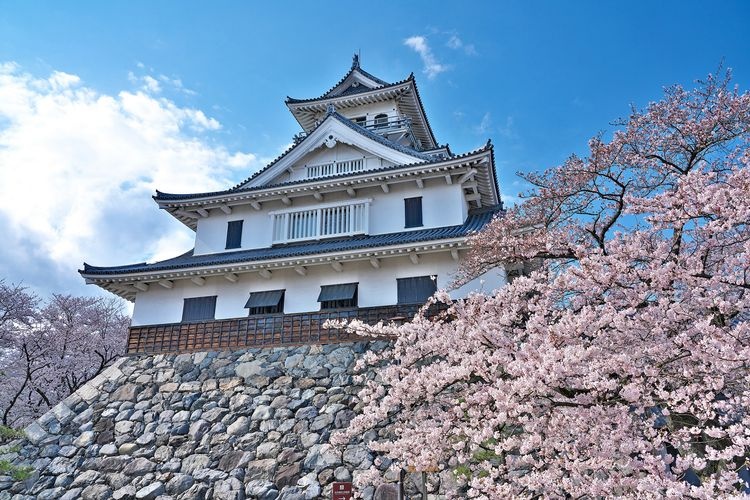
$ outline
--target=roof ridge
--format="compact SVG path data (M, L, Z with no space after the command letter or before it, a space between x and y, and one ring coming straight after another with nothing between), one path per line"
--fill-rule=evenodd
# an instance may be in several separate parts
M304 103L338 98L347 96L326 96L345 80L347 76L326 92L320 96L312 98L298 99L287 96L285 103L290 104ZM383 82L382 86L373 88L368 90L370 92L381 91L407 83L407 82L415 80L413 73L411 73L407 78L391 83ZM373 76L361 69L359 71L363 73L367 73L368 76Z
M320 97L309 99L312 100L318 100L324 98L339 86L356 71L360 73L364 76L376 82L381 86L387 86L392 84L383 80L362 69L360 62L359 55L355 53L352 60L352 64L350 70L334 85L325 92ZM287 96L286 102L295 101L299 101L289 96Z

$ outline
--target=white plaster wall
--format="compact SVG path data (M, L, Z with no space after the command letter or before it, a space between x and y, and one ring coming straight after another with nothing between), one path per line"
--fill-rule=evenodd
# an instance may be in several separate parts
M423 207L423 228L410 228L415 230L434 227L442 227L462 224L466 218L467 206L460 186L455 184L448 185L441 179L426 180L423 190L419 188L412 182L392 184L389 193L384 193L380 187L361 189L357 191L357 198L372 198L369 221L369 234L385 234L404 230L404 198L421 196ZM230 251L225 249L227 225L228 221L243 220L242 249L261 248L271 247L272 241L272 222L269 211L291 208L278 201L264 203L259 211L247 205L233 207L233 213L228 215L217 209L211 209L209 217L198 220L194 253L197 255ZM319 203L311 196L295 199L293 208L313 208ZM325 194L325 202L355 201L345 193Z
M382 234L405 230L404 223L404 199L422 196L423 227L411 228L407 230L416 230L434 227L442 227L462 224L465 220L465 208L466 204L461 187L455 184L448 185L441 179L432 179L425 181L425 187L421 189L417 187L416 183L401 183L391 185L389 193L375 196L371 205L370 222L370 234Z
M507 275L504 268L499 267L491 270L479 276L473 280L458 288L450 290L449 294L453 299L464 298L474 292L490 295L507 284Z
M256 273L240 274L238 282L232 283L221 277L207 278L204 285L199 286L187 279L175 281L172 289L167 289L153 283L147 292L137 292L132 321L132 326L181 322L183 298L217 295L216 319L242 317L248 315L244 307L250 292L268 290L285 289L285 313L317 311L319 307L317 300L321 285L359 282L358 295L360 307L391 305L397 302L397 278L437 275L437 288L445 289L453 280L457 265L448 251L422 255L418 264L413 264L407 256L380 260L381 269L374 269L367 261L344 263L342 272L336 272L328 265L310 266L306 276L301 276L291 269L273 271L271 279L264 279ZM506 283L503 270L496 270L450 293L453 298L465 297L471 291L480 290L488 293Z

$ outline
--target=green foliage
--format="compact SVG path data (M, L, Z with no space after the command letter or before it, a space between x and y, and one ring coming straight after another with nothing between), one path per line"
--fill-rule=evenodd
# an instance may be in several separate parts
M13 445L15 446L4 447L0 447L0 455L5 454L9 454L16 453L20 452L22 446L18 445Z
M454 469L454 474L459 477L462 476L468 479L471 478L471 469L466 465L462 464L458 466L457 466L455 470Z
M25 437L25 433L21 430L14 429L0 424L0 441L7 441L15 439L20 439Z
M485 449L477 450L473 455L473 460L479 462L495 459L500 457L493 451Z
M474 452L468 464L462 464L457 466L453 471L455 476L459 478L471 479L473 474L469 464L475 464L487 461L494 461L496 462L502 459L502 456L496 454L492 447L497 444L497 439L491 438L482 442L479 449ZM488 476L488 472L484 470L480 470L476 476L481 478Z
M28 479L31 475L34 470L32 466L16 466L6 460L0 460L0 475L10 475L14 480L18 481L22 481Z

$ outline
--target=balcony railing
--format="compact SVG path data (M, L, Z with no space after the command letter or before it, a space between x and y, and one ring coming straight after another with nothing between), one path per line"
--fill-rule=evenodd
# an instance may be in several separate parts
M414 135L411 119L405 116L399 116L377 117L371 120L361 121L356 121L356 123L378 134L392 138L398 137L398 141L402 143L405 139L410 146L418 147L419 143Z
M348 236L367 233L369 226L369 208L370 198L353 203L329 205L322 205L311 209L278 211L270 213L273 223L273 233L272 243L277 244L333 237Z
M411 119L405 116L401 115L399 116L391 116L371 119L364 121L354 121L359 125L371 130L378 132L390 132L398 130L411 130Z
M309 178L325 177L343 174L353 173L362 171L365 167L365 162L363 158L362 158L343 161L336 161L327 163L310 165L305 166L306 177Z
M402 322L411 320L420 309L421 304L400 305L288 314L273 314L231 319L132 327L130 328L127 349L127 354L146 354L208 350L223 350L240 348L333 343L362 340L363 339L341 328L324 328L325 321L359 319L368 324L374 324L380 321ZM432 318L444 313L446 305L437 305L428 309L427 316Z

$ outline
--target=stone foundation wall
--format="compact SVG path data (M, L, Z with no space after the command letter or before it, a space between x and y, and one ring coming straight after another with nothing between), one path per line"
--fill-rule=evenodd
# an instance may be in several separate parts
M330 498L333 481L351 481L354 475L372 466L374 458L363 443L376 437L375 430L362 436L360 441L337 450L328 443L332 430L345 427L359 409L352 374L355 359L367 349L385 349L388 344L376 342L246 350L233 352L207 352L122 358L26 429L28 439L14 442L0 459L34 467L34 473L24 482L0 475L0 500L11 499L188 499L297 499ZM392 498L393 488L382 488L376 493L372 486L361 492L365 498ZM407 489L416 494L421 481L416 474ZM429 490L439 490L440 477L430 477Z

